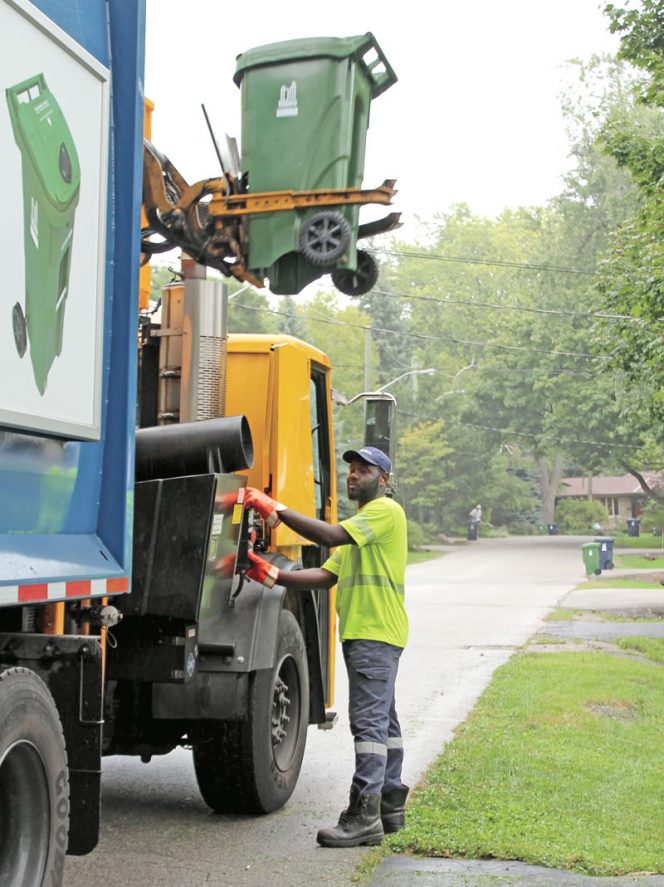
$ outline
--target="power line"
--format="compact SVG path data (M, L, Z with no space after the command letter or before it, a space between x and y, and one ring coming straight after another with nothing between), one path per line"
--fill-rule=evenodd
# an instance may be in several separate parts
M575 439L573 438L554 438L549 438L549 440L562 444L567 444L572 443L600 447L617 448L621 449L634 450L640 449L642 445L627 445ZM513 431L513 430L465 422L456 422L460 425L514 436L534 438L541 436L533 433Z
M425 341L444 342L483 348L493 348L513 352L546 354L556 356L584 358L589 360L608 361L611 357L582 352L560 351L541 349L528 348L524 346L514 346L460 339L452 336L434 336L421 333L408 332L376 327L364 324L358 324L319 317L310 314L301 315L260 307L243 305L239 303L234 303L235 307L247 310L265 312L299 320L306 320L374 332L401 336Z
M575 269L566 267L498 260L478 259L467 257L452 256L437 254L392 250L385 248L375 247L367 251L400 257L417 258L477 265L484 265L531 270L594 276L596 272L591 270Z
M487 308L493 310L513 311L519 313L534 313L552 316L566 316L587 319L618 320L627 321L641 325L647 323L643 318L619 314L611 314L604 312L583 312L559 309L542 308L519 305L504 305L471 299L466 300L451 298L447 296L440 298L432 296L374 290L370 293L386 298L398 298L413 301L428 301L440 306L453 305L460 305L477 308ZM337 290L333 284L322 283L320 288Z
M479 308L487 308L495 310L511 311L521 313L532 313L557 316L567 316L576 318L595 319L625 320L641 324L645 323L644 319L620 314L610 314L602 312L584 312L555 309L531 307L521 305L513 306L470 300L455 299L450 297L438 298L432 296L385 292L372 289L372 293L385 297L401 298L416 301L425 301L434 303L438 305L461 305Z

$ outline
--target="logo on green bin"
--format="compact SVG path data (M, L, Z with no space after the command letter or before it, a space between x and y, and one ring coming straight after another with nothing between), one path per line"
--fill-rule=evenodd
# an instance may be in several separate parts
M294 80L290 85L284 83L280 89L280 95L277 106L276 117L290 117L297 116L299 112L297 97L297 85Z

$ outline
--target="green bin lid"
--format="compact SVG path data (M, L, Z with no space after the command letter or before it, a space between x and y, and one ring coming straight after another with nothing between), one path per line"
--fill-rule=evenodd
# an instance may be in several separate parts
M372 98L375 98L397 81L396 75L372 33L368 31L366 34L344 38L327 37L303 38L270 44L254 48L238 55L234 82L239 86L246 71L256 68L318 58L328 58L337 59L354 58L362 67L372 83ZM375 50L367 59L363 58L371 50Z

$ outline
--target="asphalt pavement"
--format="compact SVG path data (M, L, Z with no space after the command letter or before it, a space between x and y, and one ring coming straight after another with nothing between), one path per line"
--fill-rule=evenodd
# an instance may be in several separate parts
M367 848L331 850L318 847L314 838L319 827L333 824L347 800L353 761L352 740L348 731L346 677L338 655L336 700L339 722L332 732L310 729L302 772L293 796L283 810L261 817L215 815L206 807L198 791L189 752L181 748L146 765L134 758L113 757L104 760L102 830L99 846L87 857L67 857L64 887L87 887L98 882L111 887L272 887L307 887L314 884L351 885L358 864L367 856ZM408 567L406 583L411 635L401 663L397 687L397 699L406 749L404 782L415 786L471 710L497 669L541 630L552 631L545 618L556 606L565 606L575 586L585 578L580 545L587 539L558 536L483 540L456 547L442 558ZM509 875L496 861L436 860L395 857L386 860L374 876L373 887L420 884L441 887L518 884L577 885L564 872L544 882L535 871L522 877L521 863L510 863Z

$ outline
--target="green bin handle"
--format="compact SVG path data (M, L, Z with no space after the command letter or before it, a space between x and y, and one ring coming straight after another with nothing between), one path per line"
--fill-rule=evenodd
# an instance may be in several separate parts
M390 64L373 34L370 32L365 33L365 39L361 44L354 55L356 59L361 60L366 68L372 80L372 98L375 98L397 82L398 78L394 70ZM370 49L374 49L378 57L369 63L363 58ZM382 64L385 70L381 71L374 70Z
M45 92L47 88L43 73L39 73L20 83L6 89L6 95L8 103L12 108L16 109L21 102L19 97L24 93L28 92L35 87L39 87L39 95ZM29 101L34 101L38 96L30 97Z

